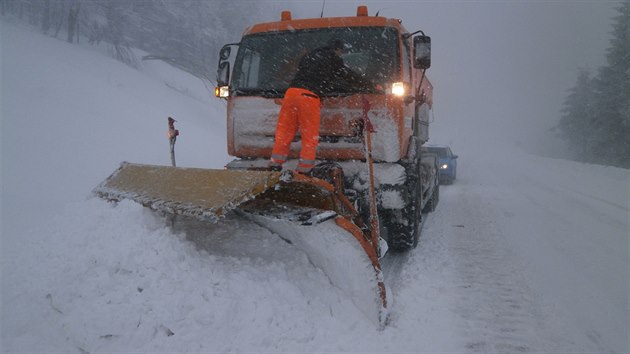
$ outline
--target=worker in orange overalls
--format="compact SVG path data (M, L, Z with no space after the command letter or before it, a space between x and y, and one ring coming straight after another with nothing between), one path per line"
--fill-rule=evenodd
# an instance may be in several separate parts
M275 142L270 161L270 169L279 171L287 160L291 144L299 127L302 146L300 153L300 157L296 172L301 173L308 173L314 167L316 156L316 150L319 140L320 116L320 97L338 91L340 82L370 85L366 80L346 67L341 56L345 44L340 39L331 39L324 47L318 48L305 55L300 61L296 74L285 94L279 115L275 135Z

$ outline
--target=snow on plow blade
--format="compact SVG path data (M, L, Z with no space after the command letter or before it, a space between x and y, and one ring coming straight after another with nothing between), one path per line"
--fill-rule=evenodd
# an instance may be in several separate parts
M269 189L255 198L243 204L237 209L258 224L268 229L307 254L312 264L323 270L333 284L344 291L358 308L380 328L384 327L388 316L386 292L378 254L378 246L373 244L358 214L349 200L329 183L316 178L295 174L289 180L284 178L273 188Z
M306 253L311 263L324 271L334 285L344 291L358 308L380 328L384 326L387 315L386 294L376 246L372 242L361 219L350 201L329 183L319 179L298 174L281 176L280 172L240 170L218 170L134 164L125 162L109 177L93 190L99 197L109 200L130 199L150 208L171 214L184 215L208 222L215 222L228 212L235 209L242 215L271 231L287 242Z
M276 216L266 212L256 212L248 211L248 217L256 223L268 229L292 245L304 252L312 264L323 271L334 286L342 290L352 301L356 307L380 329L384 328L388 315L384 283L377 257L373 259L365 251L349 229L345 229L345 219L341 216L325 220L315 225L305 224L289 219Z

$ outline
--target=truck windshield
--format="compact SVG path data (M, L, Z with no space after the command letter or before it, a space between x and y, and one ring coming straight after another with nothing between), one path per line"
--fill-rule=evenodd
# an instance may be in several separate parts
M397 30L386 27L356 27L354 28L331 28L311 30L288 31L250 35L243 38L235 62L231 86L235 95L261 95L267 97L279 97L283 96L295 74L301 57L311 50L325 45L332 38L340 38L346 45L342 55L345 65L375 84L383 84L399 80L397 74L399 70ZM346 88L347 92L336 92L332 95L347 95L361 92L365 92L365 88Z

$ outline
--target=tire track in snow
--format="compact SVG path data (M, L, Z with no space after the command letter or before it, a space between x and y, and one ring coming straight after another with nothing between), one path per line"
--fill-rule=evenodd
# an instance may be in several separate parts
M466 339L465 352L482 352L519 353L544 351L545 346L541 341L539 331L542 315L535 302L531 291L525 282L514 257L506 247L494 220L498 212L491 209L480 195L468 193L463 184L443 189L441 206L427 226L427 232L441 234L446 237L453 269L456 292L454 296L455 304L455 311L462 319L458 329Z

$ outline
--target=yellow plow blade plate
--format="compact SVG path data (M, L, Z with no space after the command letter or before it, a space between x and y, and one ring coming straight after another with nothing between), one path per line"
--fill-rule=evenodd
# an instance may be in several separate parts
M97 195L105 199L114 200L130 199L153 209L173 214L186 215L213 222L242 203L251 199L278 183L280 178L280 173L265 171L231 170L219 170L135 164L123 162L118 170L93 190Z

